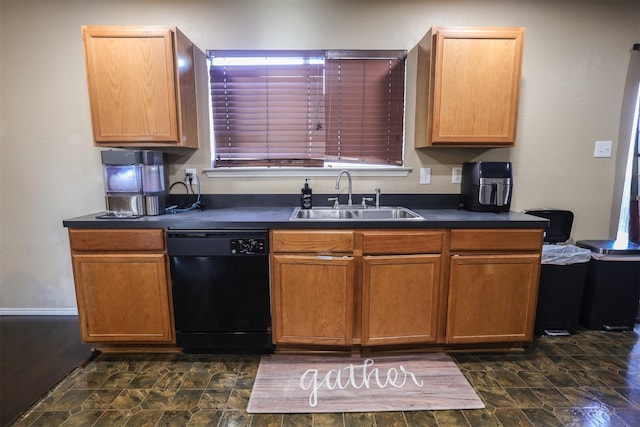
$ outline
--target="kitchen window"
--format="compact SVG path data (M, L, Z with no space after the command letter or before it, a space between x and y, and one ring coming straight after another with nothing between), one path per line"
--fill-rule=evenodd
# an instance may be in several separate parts
M405 65L406 51L207 51L210 72L212 127L212 167L217 168L263 167L325 167L335 163L346 166L403 166Z

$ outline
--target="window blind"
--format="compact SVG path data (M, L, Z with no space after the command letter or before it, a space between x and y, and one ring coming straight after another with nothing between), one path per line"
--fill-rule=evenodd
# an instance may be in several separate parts
M232 65L211 67L211 89L215 145L215 164L220 166L321 165L324 157L324 126L323 72L321 64L310 64L306 58L302 64L279 63L256 65Z
M210 70L212 115L214 138L214 167L255 166L322 166L325 161L344 161L380 164L402 165L404 101L404 50L399 58L362 57L360 50L354 59L349 52L327 52L305 51L303 56L298 52L249 52L207 51L211 61ZM222 57L230 60L217 63L211 59Z
M402 165L404 105L404 83L405 75L404 58L366 58L332 58L325 61L326 95L327 137L326 155L328 160L381 164Z

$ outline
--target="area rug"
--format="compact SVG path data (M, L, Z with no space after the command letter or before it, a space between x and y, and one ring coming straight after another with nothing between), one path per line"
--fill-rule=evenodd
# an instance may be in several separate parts
M372 357L368 358L337 356L268 355L262 356L247 408L248 413L310 413L333 412L367 412L466 409L484 408L484 404L448 355L440 353L415 355Z

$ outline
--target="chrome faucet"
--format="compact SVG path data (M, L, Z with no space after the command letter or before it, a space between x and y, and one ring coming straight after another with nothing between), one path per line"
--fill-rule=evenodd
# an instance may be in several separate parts
M342 170L339 174L336 180L335 188L336 190L340 189L340 183L341 177L345 174L347 175L348 179L348 205L351 206L352 204L352 178L350 172L347 170Z

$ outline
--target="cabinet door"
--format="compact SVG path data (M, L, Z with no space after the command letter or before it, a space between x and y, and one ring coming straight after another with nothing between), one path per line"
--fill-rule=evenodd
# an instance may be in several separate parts
M428 90L426 128L426 142L424 135L417 135L416 146L481 146L488 147L511 146L515 144L519 99L524 28L490 28L434 27L422 43L430 56L429 60L418 62L426 66L419 70L419 79L430 79L425 83L421 83L421 90ZM424 114L424 107L416 109L419 114ZM418 117L417 121L423 122L424 117Z
M410 255L408 256L365 256L363 263L362 346L369 346L391 344L431 343L436 341L439 298L441 287L441 255Z
M83 27L87 73L95 144L117 142L131 143L140 142L165 142L176 143L180 141L178 133L176 94L176 80L174 68L173 41L174 34L169 27L114 27Z
M171 343L175 342L171 312L166 269L166 258L164 254L130 254L126 255L104 254L76 254L72 257L82 339L86 342L158 342Z
M353 257L272 255L272 305L274 344L310 344L344 346L352 344L353 318L354 261Z
M524 255L472 255L468 256L456 255L451 258L446 339L447 343L518 342L530 341L533 337L533 329L534 325L540 264L540 256L535 254Z

